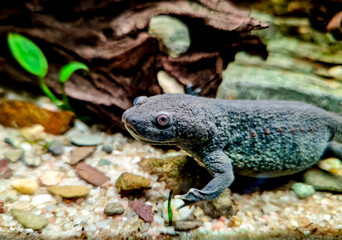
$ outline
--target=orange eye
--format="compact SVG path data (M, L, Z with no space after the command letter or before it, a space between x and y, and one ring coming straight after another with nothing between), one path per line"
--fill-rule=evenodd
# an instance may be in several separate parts
M169 117L165 114L160 114L157 118L158 125L159 123L161 126L165 126L169 121Z

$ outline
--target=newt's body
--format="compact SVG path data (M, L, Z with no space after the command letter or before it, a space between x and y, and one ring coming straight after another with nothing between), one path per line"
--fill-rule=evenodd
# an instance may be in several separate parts
M133 107L124 113L123 118L126 127L133 137L145 143L169 145L177 145L202 161L213 177L204 189L190 189L188 193L179 197L188 202L213 199L231 184L234 178L233 169L235 173L248 176L256 176L269 177L286 175L298 172L311 166L318 161L328 147L339 157L342 157L342 145L336 142L342 140L342 117L308 104L290 101L258 101L236 100L217 100L181 94L166 94L148 98L144 97L137 98Z

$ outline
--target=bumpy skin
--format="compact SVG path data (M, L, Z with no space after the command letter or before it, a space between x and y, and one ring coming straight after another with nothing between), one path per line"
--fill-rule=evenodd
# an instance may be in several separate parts
M176 145L185 150L203 163L214 178L201 190L191 188L187 194L178 197L183 199L188 203L214 199L231 184L234 178L233 169L235 173L247 176L264 177L272 177L286 175L298 172L309 167L318 161L327 148L333 151L338 157L342 157L342 145L336 142L342 140L342 118L338 116L311 105L303 103L290 101L258 101L236 100L219 100L181 94L167 94L150 97L141 97L135 101L135 105L124 113L122 119L128 131L137 139L145 143L167 145ZM162 113L164 123L168 120L166 124L162 125L158 123L158 118Z

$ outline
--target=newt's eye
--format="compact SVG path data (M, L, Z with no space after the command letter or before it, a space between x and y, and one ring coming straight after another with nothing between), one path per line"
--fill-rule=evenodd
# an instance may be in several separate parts
M168 127L170 126L172 122L170 117L168 115L163 113L164 114L160 114L156 117L155 122L158 127L164 127L162 128Z
M143 96L138 96L140 97L136 97L133 102L133 104L134 106L138 104L141 104L147 102L148 98L149 97Z

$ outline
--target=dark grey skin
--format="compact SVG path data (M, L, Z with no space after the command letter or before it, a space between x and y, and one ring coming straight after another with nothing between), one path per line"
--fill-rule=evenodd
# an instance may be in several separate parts
M342 141L342 117L305 103L290 101L259 101L237 100L218 100L182 94L167 94L150 97L141 97L136 99L133 107L124 112L122 119L127 129L133 137L144 143L164 145L176 145L183 149L202 162L214 178L201 190L192 188L184 195L176 196L182 199L188 204L204 200L214 199L228 187L234 179L234 173L247 176L260 177L276 177L295 173L310 167L318 161L326 150L330 149L337 157L342 158L342 145L336 141Z

